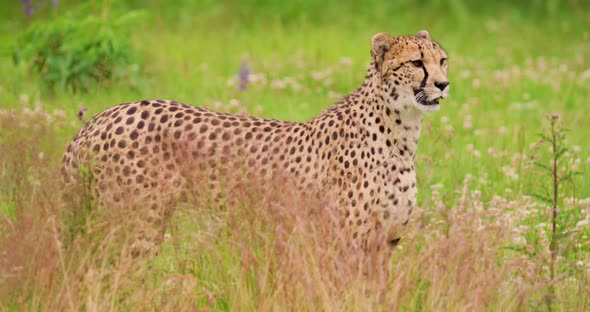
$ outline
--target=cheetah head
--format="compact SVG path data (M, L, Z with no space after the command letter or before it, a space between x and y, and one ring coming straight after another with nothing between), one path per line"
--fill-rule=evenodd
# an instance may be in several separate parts
M373 36L371 44L371 52L378 79L380 80L384 98L388 98L390 103L409 103L413 107L424 113L432 112L439 110L439 99L448 97L449 89L449 82L447 78L447 54L438 44L433 41L426 30L422 30L415 35L394 37L384 33L380 33Z

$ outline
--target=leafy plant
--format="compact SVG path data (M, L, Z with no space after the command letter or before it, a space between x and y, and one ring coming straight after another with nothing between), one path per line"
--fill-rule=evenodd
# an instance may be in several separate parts
M550 215L550 222L549 249L550 257L548 261L550 279L548 292L545 298L545 302L549 311L553 311L553 303L555 299L555 289L553 285L556 279L556 267L557 257L566 250L568 246L560 246L562 238L566 237L566 230L568 227L567 220L557 214L571 211L562 208L563 198L563 193L562 189L565 183L569 183L573 185L573 176L580 174L572 169L568 160L568 149L565 140L567 130L562 127L558 115L553 114L548 117L550 126L546 132L539 134L540 140L537 145L549 144L549 150L546 154L536 158L533 165L539 169L540 173L550 178L549 187L543 192L539 192L531 194L536 198L546 203L551 210Z
M138 71L140 66L136 64L134 50L130 40L130 30L134 22L141 16L140 12L134 11L118 14L104 10L100 16L89 14L84 17L79 17L69 14L59 17L53 21L33 25L18 38L14 52L14 63L25 63L31 73L38 75L43 84L53 91L59 89L75 93L88 91L91 87L100 84L111 84L115 82L121 82L127 77L132 77L131 73ZM134 84L133 79L128 79L130 83Z

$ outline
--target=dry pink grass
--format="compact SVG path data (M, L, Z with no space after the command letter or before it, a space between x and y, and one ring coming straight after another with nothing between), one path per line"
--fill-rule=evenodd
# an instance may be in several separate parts
M417 212L406 236L396 250L368 253L347 247L336 227L336 217L330 200L298 194L286 181L273 181L269 184L249 180L225 190L226 204L221 207L214 205L201 184L192 185L188 203L179 205L159 255L155 258L131 257L127 252L136 219L140 217L135 211L84 210L85 199L80 190L62 190L58 173L60 154L49 154L40 142L50 142L54 136L49 125L37 127L35 122L27 123L21 115L0 118L0 127L11 136L0 142L1 154L0 202L14 203L15 217L1 216L0 225L0 309L61 310L151 310L174 311L206 309L217 310L353 310L427 310L438 311L531 310L544 309L543 296L549 284L543 254L530 258L512 250L514 225L509 216L511 207L500 200L483 209L481 200L473 195L467 182L460 200L436 204L437 210L424 209ZM590 299L590 276L583 270L554 281L557 291L556 309L566 311L585 310Z

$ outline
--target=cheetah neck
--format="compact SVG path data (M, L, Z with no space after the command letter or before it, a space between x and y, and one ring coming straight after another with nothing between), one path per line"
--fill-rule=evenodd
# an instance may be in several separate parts
M383 147L389 150L391 154L398 158L413 160L415 155L420 135L423 113L417 110L412 102L413 98L397 94L394 87L384 86L373 64L371 64L364 82L360 88L345 97L340 104L336 105L334 109L344 111L349 110L358 113L351 116L362 132L368 134L370 138L369 142L376 147Z

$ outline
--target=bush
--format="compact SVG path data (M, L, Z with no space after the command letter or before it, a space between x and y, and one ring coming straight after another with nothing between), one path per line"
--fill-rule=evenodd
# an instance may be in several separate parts
M53 21L36 24L32 26L17 39L14 55L15 64L25 63L32 74L38 75L42 83L52 91L59 89L75 93L88 91L91 87L101 83L107 85L133 77L132 73L137 72L140 66L135 63L135 54L130 39L130 28L140 15L136 10L122 14L103 16L90 15L78 18L70 14L59 17ZM134 79L127 79L133 88L135 84Z

